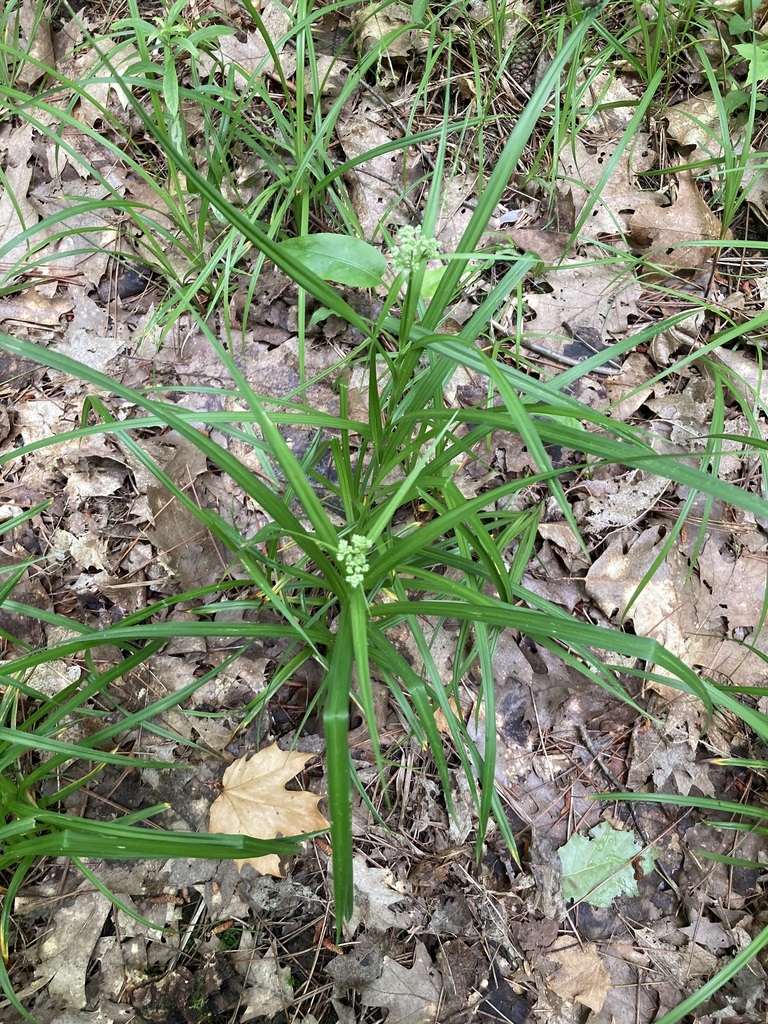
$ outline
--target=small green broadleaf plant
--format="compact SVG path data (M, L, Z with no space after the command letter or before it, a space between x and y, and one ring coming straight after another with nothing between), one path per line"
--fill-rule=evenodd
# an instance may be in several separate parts
M374 288L381 283L386 267L386 259L378 249L364 241L350 236L330 233L318 233L291 238L278 243L279 251L301 261L315 274L323 280L358 288Z
M166 107L166 123L173 145L179 149L187 150L186 130L181 110L180 85L177 61L184 53L195 62L201 57L201 47L218 42L222 36L235 34L233 28L219 24L204 26L194 29L189 26L183 15L187 4L186 0L175 0L164 16L150 22L140 17L137 5L131 4L133 17L120 20L113 25L113 32L129 29L137 33L148 53L162 58L162 69L163 97Z
M747 43L737 44L734 48L739 55L749 62L749 68L745 85L750 87L754 82L761 83L768 78L768 39L757 44Z

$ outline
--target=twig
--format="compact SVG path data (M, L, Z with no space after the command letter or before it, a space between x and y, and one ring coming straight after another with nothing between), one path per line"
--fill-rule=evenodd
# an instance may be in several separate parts
M548 349L529 339L523 335L514 339L522 348L541 356L561 365L568 366L577 366L584 360L566 356ZM621 369L616 367L603 366L593 368L590 373L608 376L618 374ZM502 325L496 321L491 319L489 323L495 329L504 333L508 333Z

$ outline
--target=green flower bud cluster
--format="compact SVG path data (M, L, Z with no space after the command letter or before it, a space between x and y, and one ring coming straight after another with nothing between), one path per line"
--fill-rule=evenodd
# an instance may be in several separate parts
M440 242L433 238L422 238L420 227L414 227L406 225L399 229L397 240L398 244L391 249L394 269L398 272L412 273L417 270L422 261L427 261L437 258L441 252Z
M345 539L340 540L337 549L337 562L345 564L345 578L347 583L354 587L362 583L365 573L369 567L366 554L372 543L367 536L353 534L350 542Z

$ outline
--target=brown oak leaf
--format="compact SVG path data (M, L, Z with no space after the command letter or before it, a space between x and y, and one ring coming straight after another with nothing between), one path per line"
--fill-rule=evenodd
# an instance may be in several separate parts
M647 204L638 207L630 219L629 227L633 242L641 250L648 261L668 271L693 270L703 266L716 252L718 245L692 245L688 243L706 241L719 242L731 233L724 233L721 222L702 197L690 171L680 171L678 177L678 194L674 203L665 207Z

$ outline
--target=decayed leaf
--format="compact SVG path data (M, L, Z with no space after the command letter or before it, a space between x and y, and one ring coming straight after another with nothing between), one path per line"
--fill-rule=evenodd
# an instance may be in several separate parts
M245 1009L241 1018L243 1024L258 1017L272 1020L294 1002L293 993L290 981L291 971L289 966L281 967L275 955L251 960L248 966L247 983L248 987L243 994Z
M158 560L173 575L177 577L184 589L191 589L196 586L212 584L221 575L221 556L211 535L201 527L200 520L175 498L170 498L166 489L159 487L150 487L147 493L148 503L152 514L154 527L147 534L151 542L157 549Z
M710 537L699 557L698 566L700 578L716 597L719 611L726 617L728 632L732 635L741 627L757 633L762 617L762 606L766 591L766 552L764 547L753 553L744 547L739 557L734 557L727 546L720 546L715 537Z
M49 696L54 696L78 681L82 673L79 667L67 664L64 660L56 659L35 666L25 678L25 685Z
M435 236L441 244L442 251L448 253L454 252L472 216L473 205L467 204L476 194L478 182L469 174L456 174L447 181L441 183L441 203L435 230Z
M723 235L722 224L703 199L689 171L680 171L678 178L678 195L674 203L666 207L647 205L639 206L630 220L630 231L636 246L643 250L646 258L652 263L669 271L698 269L714 255L718 245L689 245L695 241L719 241L730 234Z
M388 957L384 957L382 974L377 980L363 987L361 992L363 1005L383 1007L389 1011L387 1019L392 1024L431 1024L435 1020L442 988L442 979L439 971L434 967L424 945L417 942L413 967L408 969Z
M4 188L0 190L0 246L13 245L4 252L2 260L3 269L9 268L26 253L28 243L22 242L12 245L15 239L27 229L36 225L39 219L38 213L27 197L33 170L28 158L32 148L32 124L23 122L18 127L11 130L5 129L0 135L0 147L6 150L7 156L4 165Z
M136 48L127 38L115 44L113 37L108 35L94 34L91 48L77 46L64 54L58 55L57 68L61 76L77 81L80 87L77 111L77 120L91 127L103 116L102 108L108 108L113 95L120 108L124 110L130 105L131 87L118 81L117 77L99 74L95 68L100 59L99 53L107 53L111 68L119 75L128 75L132 64L139 58ZM70 39L80 34L76 26L70 23L69 30L63 30ZM68 153L56 153L55 159L68 163Z
M246 757L238 759L226 770L222 782L222 793L211 806L209 831L213 833L238 834L265 839L327 830L330 824L318 809L319 796L301 791L286 791L285 784L298 775L315 755L281 750L276 743L252 756L248 761ZM283 877L277 855L267 856L237 861L238 868L247 862L263 874Z
M384 8L374 4L369 4L361 9L354 17L363 51L367 52L379 44L392 33L413 23L409 8L400 4L391 4ZM386 52L390 58L405 58L414 53L424 52L427 48L429 40L428 33L418 29L407 29L387 43Z
M665 541L664 534L655 526L636 536L627 532L614 536L606 550L587 571L586 590L609 618L627 616L633 623L636 634L657 640L689 666L706 665L710 675L713 663L713 636L721 635L723 611L717 591L710 590L691 574L687 557L678 548L669 551L649 582L644 585L628 612L628 604L660 554ZM710 795L714 795L705 774L699 772L693 755L707 720L699 698L671 689L658 681L649 685L670 700L663 736L648 740L636 738L639 745L634 757L637 767L630 770L632 789L643 789L650 776L659 789L670 776L674 778L676 790L686 794L694 784Z
M628 127L635 112L637 103L636 94L627 86L631 79L625 79L615 73L614 69L606 69L595 74L590 74L585 82L592 102L601 104L600 119L605 127L619 134Z
M615 268L595 265L592 260L569 259L563 261L555 268L542 275L540 281L551 289L527 296L527 303L536 314L536 318L528 327L529 334L536 338L542 337L546 346L579 357L578 353L570 353L568 345L586 328L598 332L599 337L605 334L623 334L627 328L629 316L637 313L636 303L643 290L633 277L616 273ZM588 353L581 353L582 359Z
M640 521L662 495L667 485L665 481L636 469L613 479L595 482L594 487L588 486L586 498L573 503L577 522L593 533L617 527L629 527Z
M687 646L688 638L705 625L697 615L694 593L689 589L682 597L687 575L687 562L679 552L672 550L637 597L629 611L637 635L652 637L665 645L671 652L685 660L692 653ZM644 577L658 555L665 538L658 528L652 527L635 536L616 536L589 569L586 580L587 592L610 619L616 615L620 621L627 613L627 607Z
M414 926L418 916L413 909L402 911L389 909L404 900L404 892L398 890L391 872L387 869L368 865L362 854L356 854L353 863L355 902L352 915L347 923L350 935L354 933L358 925L365 922L367 932L382 933L391 927L406 930Z
M72 310L75 302L68 296L56 296L49 298L42 294L35 288L30 288L17 295L0 300L0 324L17 321L43 327L56 327L60 324L61 318ZM3 237L3 221L0 219L0 244ZM2 197L0 197L0 218L2 217Z
M762 538L756 537L752 547L736 560L711 537L699 556L698 575L691 575L686 552L671 550L637 597L628 613L637 635L653 637L688 665L705 666L707 674L732 674L746 653L735 645L719 650L714 638L731 635L737 629L755 630L758 626L766 582L765 550ZM616 535L588 571L585 584L587 592L609 618L624 616L629 602L659 555L665 539L656 526L637 534ZM621 478L618 493L608 493L605 500L621 507ZM684 703L682 695L678 695L677 705Z
M548 955L561 965L553 977L548 980L553 990L564 999L587 1006L597 1014L601 1011L611 984L611 978L593 943L580 946L576 939L564 935L557 942Z
M521 250L533 252L543 261L550 264L559 263L572 248L572 234L561 231L549 230L544 227L534 226L520 228L512 227L507 232L513 241Z
M404 162L402 152L397 151L378 155L359 164L344 177L353 208L362 228L364 239L373 239L382 222L400 224L406 221L401 202L403 183ZM392 141L393 134L390 123L373 100L364 97L354 109L342 113L337 123L337 133L345 155L350 161Z
M662 202L661 192L644 191L637 187L636 176L653 166L657 159L656 152L647 133L637 133L631 146L625 146L607 178L603 180L607 168L616 155L617 147L624 144L618 139L610 140L590 152L580 138L569 139L559 158L562 175L572 188L577 217L589 203L589 213L580 233L582 237L596 238L601 235L623 235L632 213L642 205Z
M694 148L688 155L691 162L702 161L702 166L692 171L695 176L701 176L708 168L706 161L719 160L723 154L722 131L719 115L720 99L716 100L710 90L699 95L691 97L664 110L663 115L668 122L667 135L681 146Z
M725 367L728 372L725 379L731 391L750 402L754 401L757 395L760 401L765 401L768 394L768 380L763 368L757 360L748 354L725 348L718 348L711 353L713 359Z
M25 61L17 79L23 85L30 86L41 79L46 72L32 61L53 67L56 64L52 41L50 20L46 13L41 13L33 0L23 0L19 13L20 41L25 51L31 60Z
M39 962L35 969L36 980L43 984L49 983L48 992L55 1005L80 1010L88 1004L85 988L87 971L106 918L112 908L108 899L99 892L79 892L74 894L64 912L54 916L52 928L48 930L38 949Z
M686 707L690 700L670 693L668 698L673 702L671 712L663 726L650 723L647 728L633 732L631 748L631 763L626 785L634 792L646 790L666 791L671 787L677 792L687 796L695 785L705 796L715 797L716 793L706 765L697 762L692 753L702 732L694 714L686 714ZM691 709L697 711L694 704Z
M198 66L201 73L207 75L216 71L219 66L224 67L233 66L235 70L235 83L238 88L247 88L250 77L255 74L264 75L273 73L275 67L262 33L255 31L247 32L244 39L223 28L222 33L217 40L217 47L210 55L205 53L200 56ZM269 38L274 42L280 56L282 74L288 79L295 74L295 52L280 45L290 25L290 19L282 6L270 1L261 6L261 19Z
M672 948L670 944L659 939L655 929L640 927L635 930L635 940L643 949L648 950L649 956L660 975L672 978L680 986L690 985L691 979L699 977L712 977L720 966L717 956L697 943L693 943L681 949Z

